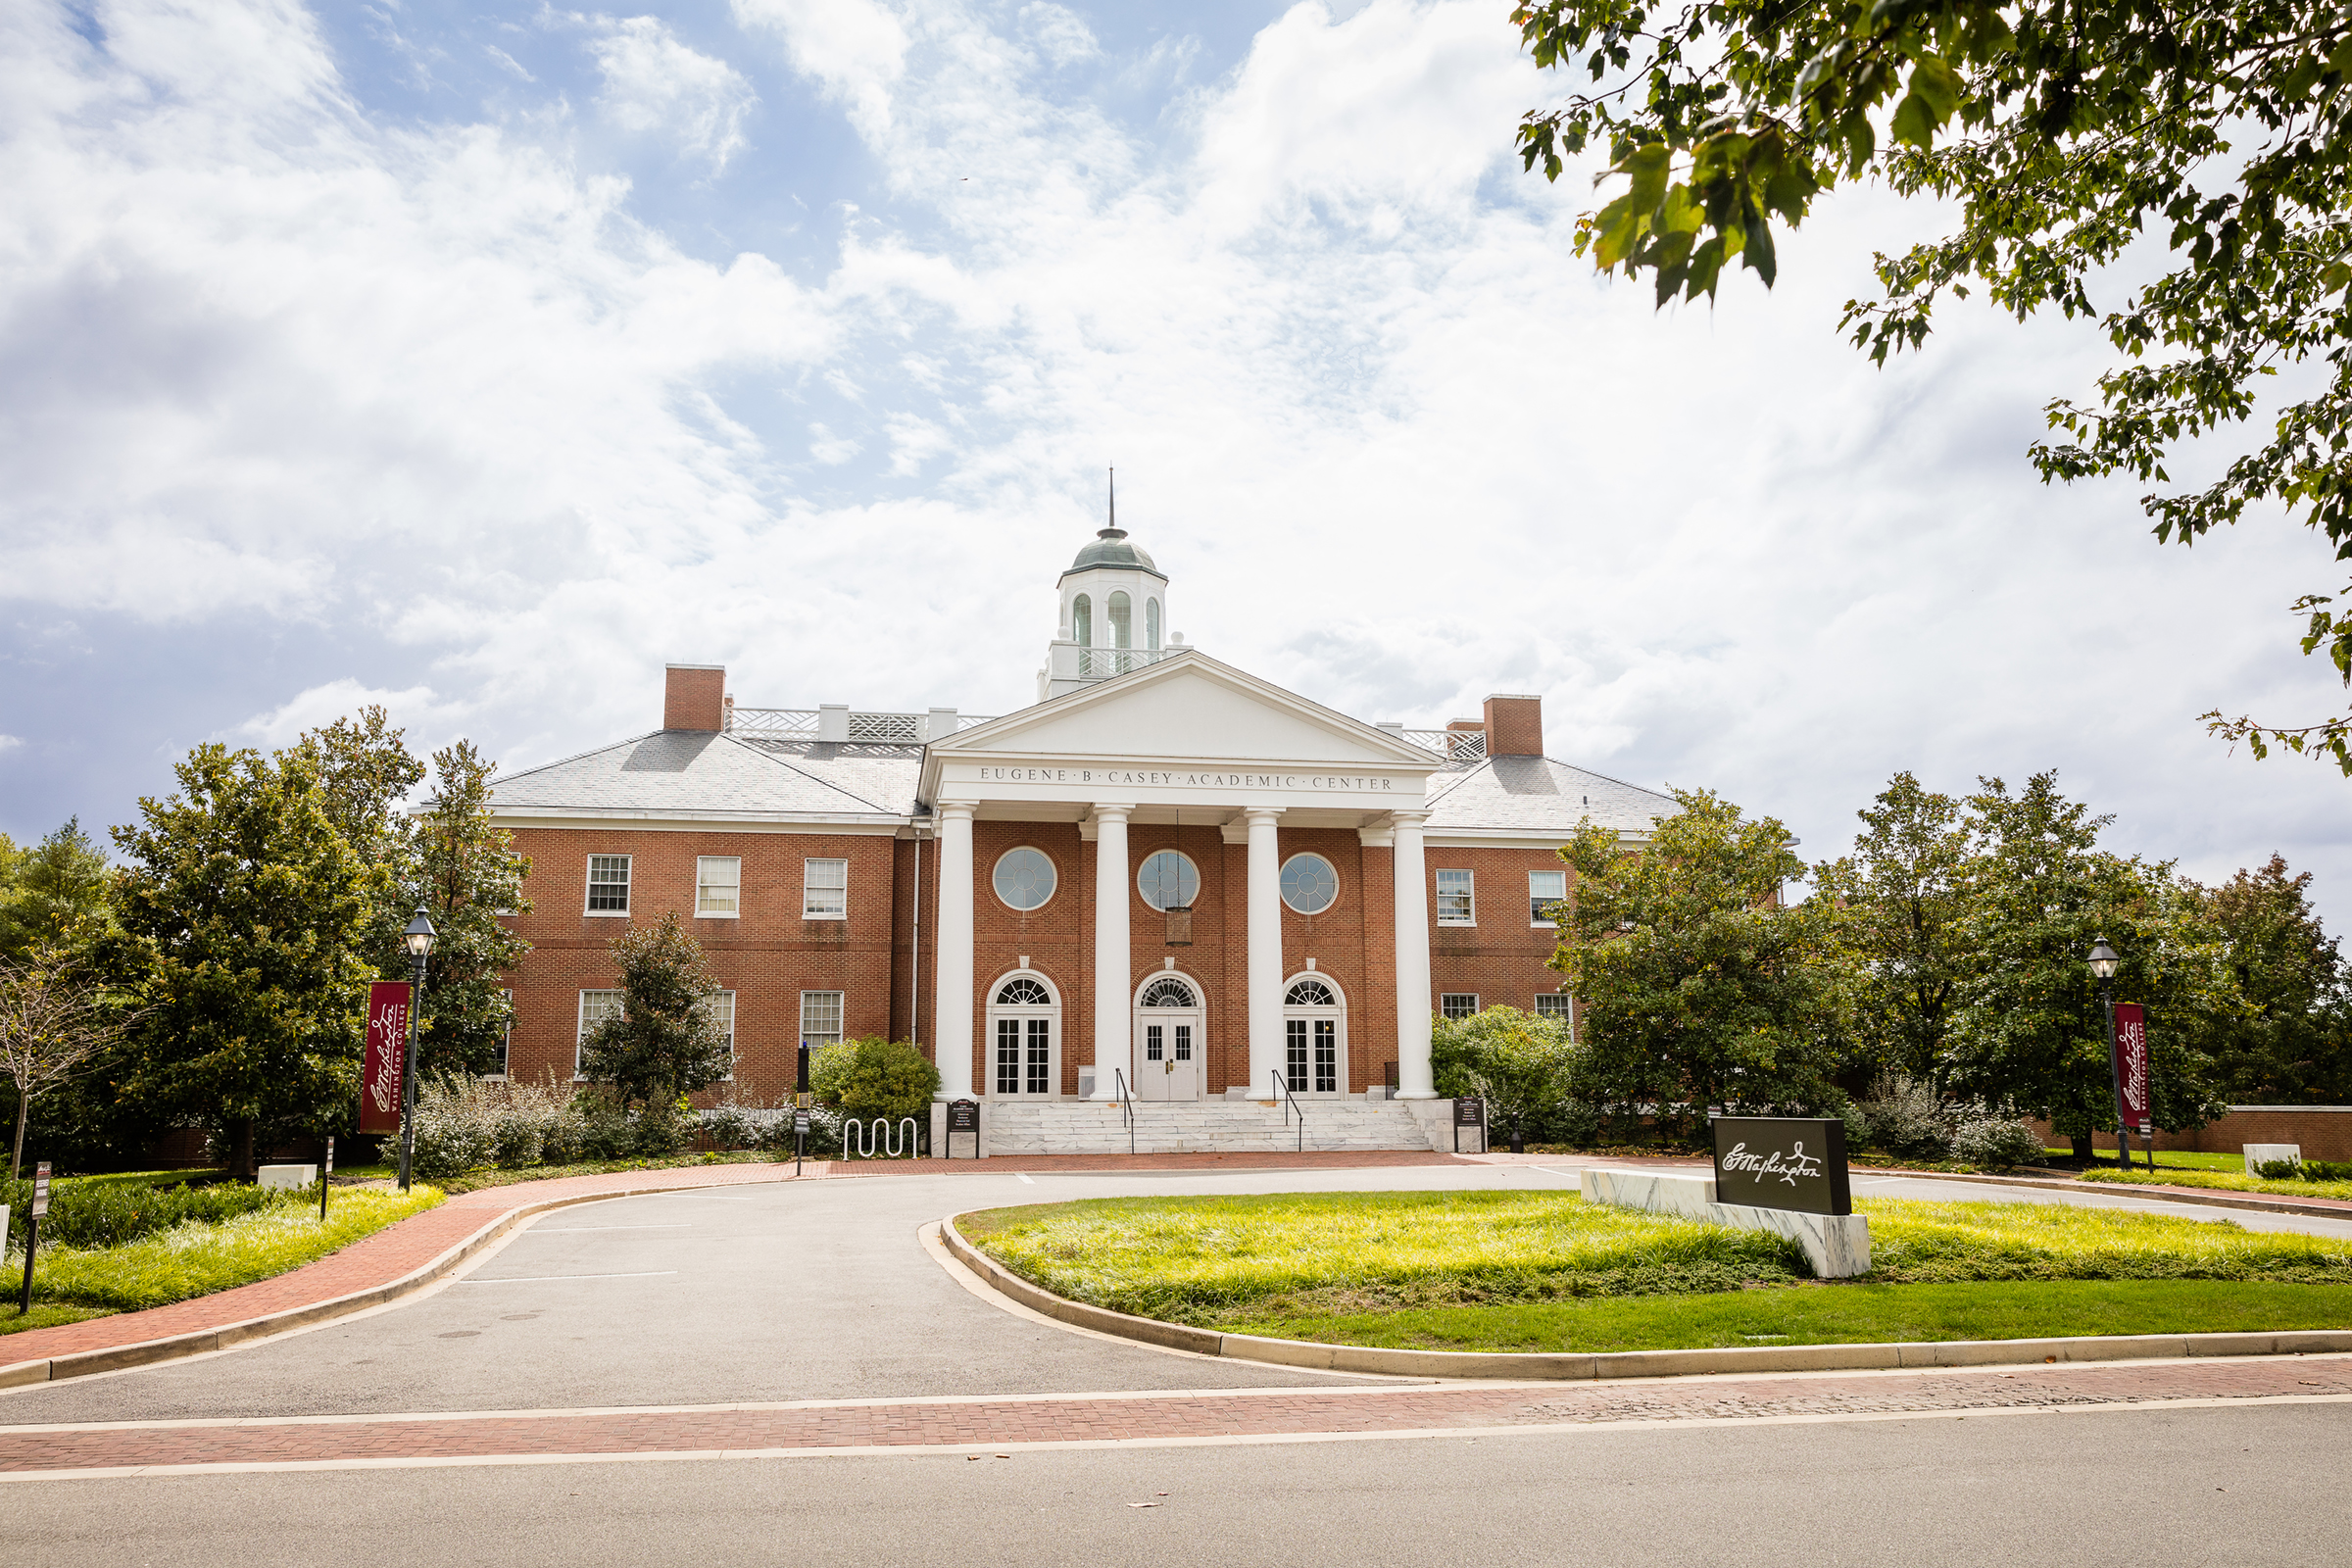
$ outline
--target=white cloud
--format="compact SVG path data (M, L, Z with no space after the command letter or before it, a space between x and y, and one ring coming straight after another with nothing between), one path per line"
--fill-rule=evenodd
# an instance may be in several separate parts
M1929 352L1876 372L1833 333L1837 308L1915 220L1875 191L1840 193L1787 246L1777 294L1736 280L1720 307L1653 314L1644 289L1597 281L1569 244L1588 186L1519 174L1509 126L1544 90L1488 0L1293 7L1216 82L1169 88L1199 46L1163 35L1139 54L1073 53L1082 8L966 6L957 0L734 0L747 42L732 62L690 51L652 17L612 24L603 108L768 183L740 212L752 233L804 154L742 141L755 78L775 112L845 117L869 171L819 264L649 226L631 190L520 122L412 129L362 114L309 17L273 0L122 0L94 46L57 9L13 12L0 46L1 214L0 596L171 623L354 627L415 653L420 673L370 686L322 662L238 733L288 735L374 695L408 704L421 732L465 722L512 766L650 726L664 658L722 661L744 702L1003 710L1028 700L1059 569L1099 520L1102 467L1120 467L1122 518L1171 574L1171 623L1211 653L1362 716L1439 723L1497 690L1543 691L1554 752L1646 783L1709 784L1790 820L1823 855L1895 767L1946 788L2051 765L2121 821L2117 838L2219 874L2278 848L2339 883L2352 878L2342 783L2318 768L2229 759L2192 721L2212 706L2302 716L2341 702L2324 667L2295 658L2284 605L2336 569L2302 532L2255 523L2189 553L2152 545L2129 485L2042 490L2022 460L2046 395L2087 387L2106 351L2088 327L1950 312ZM1114 121L1090 91L1160 92L1152 112Z
M421 755L441 745L458 731L471 711L471 704L440 698L431 688L420 686L398 690L373 689L355 677L344 677L306 689L274 709L246 718L227 738L241 745L253 745L274 750L288 746L302 734L372 706L384 708L393 725L408 732L409 749Z
M605 78L597 106L610 122L630 132L665 131L686 152L708 161L714 172L747 144L742 124L758 99L749 81L725 62L687 48L657 17L641 16L622 20L602 19L606 30L589 43Z
M0 756L12 750L23 746L24 742L22 737L0 733Z
M1019 24L1047 60L1056 67L1064 67L1099 56L1101 51L1095 33L1077 14L1049 0L1032 0L1020 8L1018 15Z

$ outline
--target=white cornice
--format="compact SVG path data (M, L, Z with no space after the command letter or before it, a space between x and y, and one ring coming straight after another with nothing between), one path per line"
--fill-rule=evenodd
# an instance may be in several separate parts
M704 810L658 811L641 808L535 808L492 812L494 824L506 830L540 828L630 827L648 831L808 833L894 836L913 824L913 817L865 814L726 812Z

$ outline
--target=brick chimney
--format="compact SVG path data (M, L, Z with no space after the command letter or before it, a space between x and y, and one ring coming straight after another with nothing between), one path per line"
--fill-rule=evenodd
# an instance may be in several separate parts
M1487 698L1484 705L1488 756L1540 756L1544 755L1540 696L1496 694Z
M714 732L724 728L725 666L671 663L666 666L663 728Z

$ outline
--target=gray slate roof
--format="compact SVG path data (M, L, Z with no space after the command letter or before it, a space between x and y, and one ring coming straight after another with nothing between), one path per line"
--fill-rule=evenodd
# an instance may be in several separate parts
M663 729L514 775L496 783L495 806L501 811L567 808L722 816L799 813L882 817L907 815L912 809L921 748L751 742L718 732Z
M1491 758L1462 773L1433 776L1428 831L1482 829L1566 835L1588 814L1596 824L1626 832L1648 833L1656 816L1673 814L1678 808L1672 797L1543 757L1502 756Z

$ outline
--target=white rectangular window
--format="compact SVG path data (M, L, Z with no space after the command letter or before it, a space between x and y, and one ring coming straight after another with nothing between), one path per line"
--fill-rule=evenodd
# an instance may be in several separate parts
M1475 924L1474 876L1469 869L1440 869L1436 871L1438 924L1467 926Z
M730 1058L735 1054L735 993L731 991L720 991L704 1000L700 1006L722 1036ZM731 1068L725 1077L731 1082L733 1075Z
M586 910L589 914L627 915L629 908L631 858L626 855L591 855L589 858Z
M1541 870L1529 872L1531 925L1550 927L1556 924L1547 911L1547 906L1565 901L1566 895L1565 871L1560 870Z
M703 917L738 917L740 903L741 860L736 857L700 857L697 861L697 915Z
M1533 1011L1540 1016L1557 1017L1565 1022L1573 1018L1572 999L1564 994L1554 992L1538 994L1533 999Z
M617 990L584 990L579 993L578 1025L575 1043L575 1078L582 1075L581 1060L586 1039L602 1023L620 1014L622 1007L622 993Z
M1441 1014L1447 1019L1462 1019L1474 1016L1480 1010L1478 994L1445 993L1441 996Z
M805 860L804 891L804 917L810 919L831 919L846 918L848 863L846 859L808 858Z
M839 1043L843 1035L844 993L838 991L801 992L801 1020L800 1039L814 1048Z

